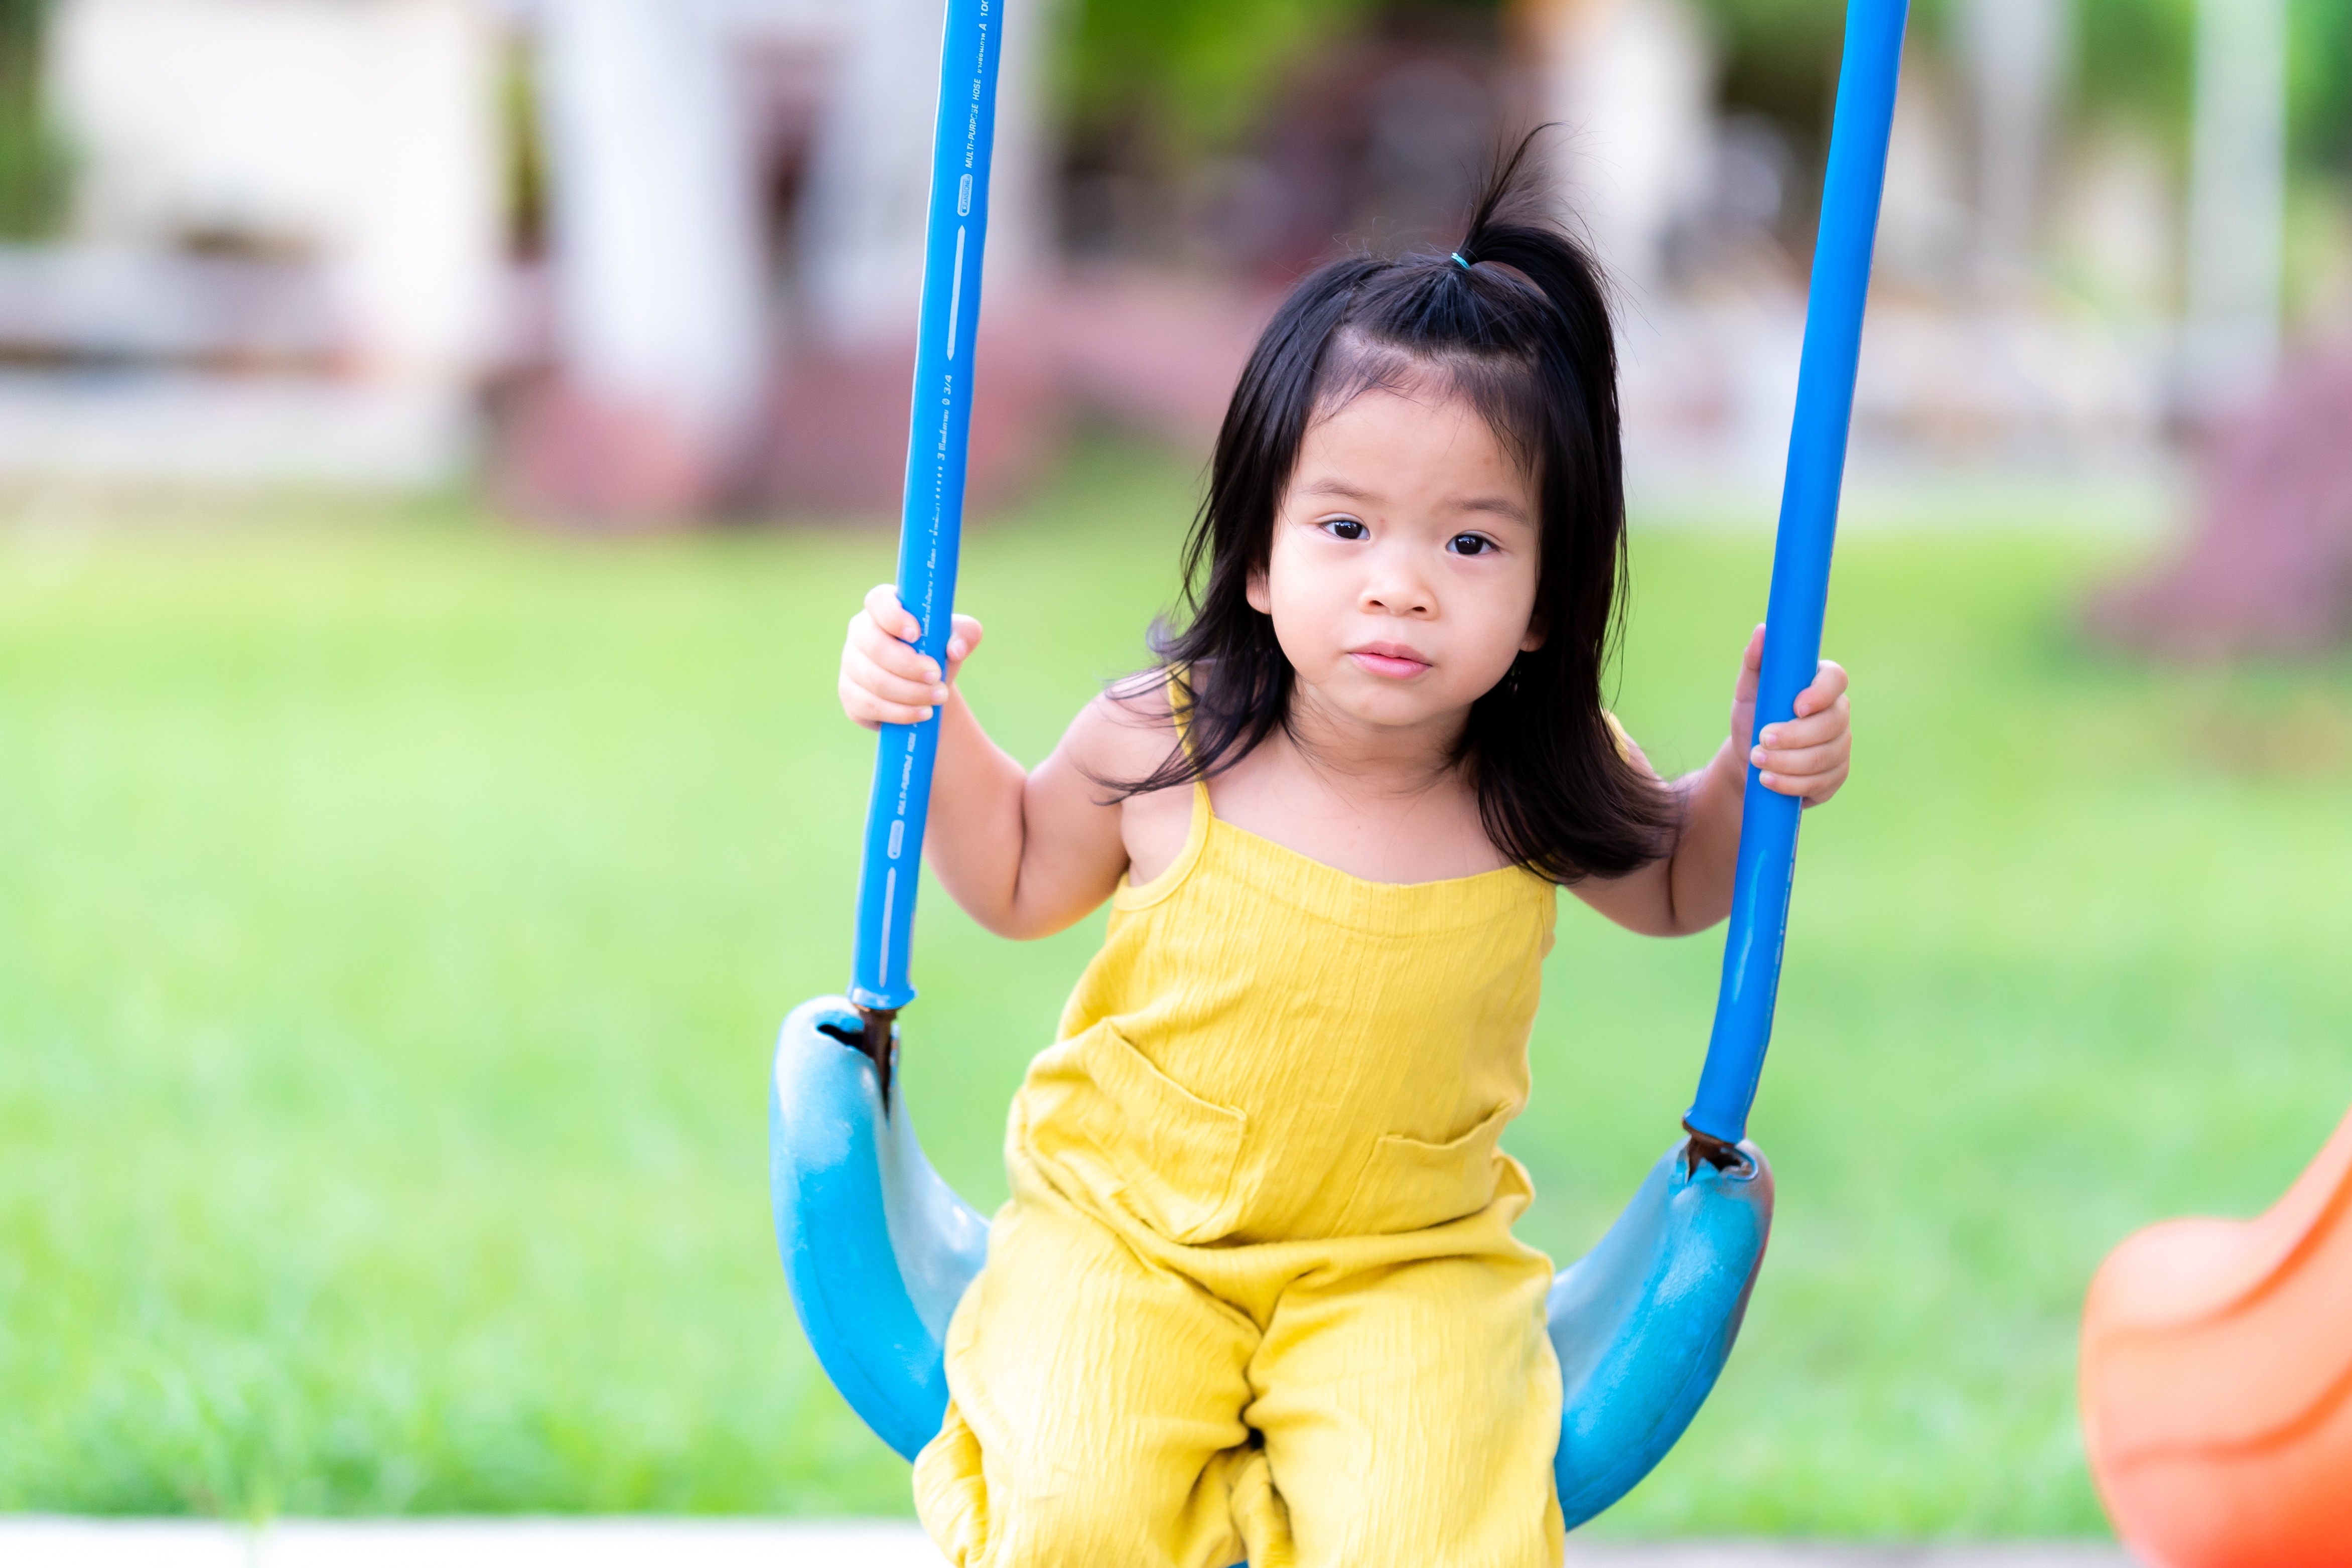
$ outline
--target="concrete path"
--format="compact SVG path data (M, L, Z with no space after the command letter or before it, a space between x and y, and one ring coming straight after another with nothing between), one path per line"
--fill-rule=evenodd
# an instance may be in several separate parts
M0 1515L0 1563L8 1568L936 1568L940 1561L915 1526L897 1522L544 1519L368 1521L282 1521L256 1531L208 1521L95 1520ZM2112 1546L2068 1543L1932 1546L1869 1546L1731 1542L1685 1542L1616 1545L1572 1542L1566 1568L2131 1568L2131 1559Z

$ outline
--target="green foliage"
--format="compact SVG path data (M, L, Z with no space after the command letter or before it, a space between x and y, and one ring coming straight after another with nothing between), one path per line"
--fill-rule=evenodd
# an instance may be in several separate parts
M1733 104L1770 115L1815 152L1825 140L1843 34L1846 0L1697 0L1713 25L1725 61L1724 95ZM2185 135L2189 98L2196 0L2073 0L2077 102L2094 114L2118 113ZM1910 49L1929 54L1947 53L1962 0L1919 0L1913 7ZM2336 0L2298 0L2306 7L2335 4Z
M2352 172L2352 0L2291 0L2290 90L2296 152L2304 162L2334 168L2337 172Z
M2185 146L2193 113L2198 0L2074 0L2077 20L2075 56L2079 102L2090 116L2128 119L2154 130L2177 146ZM2289 0L2289 109L2294 156L2304 166L2342 166L2352 158L2352 6L2344 0Z
M1143 120L1180 155L1229 144L1253 126L1280 75L1308 48L1342 30L1373 8L1373 0L1195 0L1175 5L1134 5L1123 0L1073 0L1064 33L1063 81L1068 113L1078 130L1128 129Z
M1152 6L1111 0L1071 0L1059 68L1066 115L1082 136L1141 125L1178 159L1229 146L1258 121L1284 75L1312 49L1396 7L1379 0L1191 0ZM1725 101L1776 120L1807 156L1818 156L1825 142L1846 0L1693 0L1714 33L1722 58ZM2120 118L2145 125L2178 146L2185 144L2192 105L2197 0L2073 0L2074 91L2078 110L2091 119ZM2291 0L2291 88L2296 155L2305 163L2352 163L2352 5L2345 0ZM1916 0L1912 47L1941 51L1959 0ZM1496 0L1449 0L1454 5L1492 10Z
M2074 54L2078 107L2092 118L2114 117L2136 121L2180 144L2186 141L2193 96L2196 13L2198 0L2074 0L2076 18Z
M793 1324L764 1207L764 1067L782 1011L841 983L871 743L840 718L831 689L842 616L890 561L883 535L814 529L591 547L501 534L471 517L288 504L278 522L134 514L88 531L57 511L0 532L0 1510L388 1512L562 1511L905 1512L907 1474L825 1387ZM1856 674L1860 773L1807 827L1777 1040L1755 1126L1781 1182L1774 1248L1730 1373L1678 1452L1605 1523L1611 1531L1869 1535L2099 1532L2072 1415L2074 1315L2096 1260L2130 1228L2173 1212L2249 1212L2273 1198L2352 1098L2352 932L2339 891L2352 880L2352 667L2219 676L2144 670L2085 654L2067 630L2074 594L2119 553L2012 507L1983 533L1848 532L1828 640ZM991 629L967 678L974 702L1016 756L1039 758L1100 679L1137 663L1191 506L1192 466L1107 447L1085 453L1052 492L969 540L962 600ZM1541 1189L1524 1232L1559 1255L1588 1246L1675 1130L1706 1037L1720 943L1644 941L1607 927L1567 900L1534 1044L1536 1099L1510 1139ZM904 1083L940 1167L983 1207L1001 1199L1003 1107L1101 928L1014 945L982 934L932 887L924 895ZM1696 765L1719 736L1732 658L1762 604L1769 545L1757 531L1643 531L1621 710L1663 767Z
M33 239L49 235L63 217L68 193L69 162L45 114L40 78L47 0L0 0L0 239Z
M1728 105L1768 116L1780 125L1802 154L1812 157L1825 149L1843 28L1845 0L1700 0L1699 8L1710 21L1723 61L1722 95Z
M1129 0L1069 0L1059 72L1067 117L1081 137L1106 132L1146 135L1161 142L1161 150L1179 159L1228 149L1259 122L1284 76L1318 47L1359 28L1381 13L1399 9L1495 11L1499 0L1423 0L1417 7L1401 7L1377 0L1183 0L1178 4L1139 5Z

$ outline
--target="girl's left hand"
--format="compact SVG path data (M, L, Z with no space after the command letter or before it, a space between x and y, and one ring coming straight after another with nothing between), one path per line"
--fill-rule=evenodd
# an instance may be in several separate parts
M1822 659L1815 677L1794 702L1795 717L1768 727L1742 761L1759 768L1762 785L1778 792L1801 798L1809 808L1827 801L1841 789L1850 770L1852 743L1847 674L1838 664ZM1735 756L1752 732L1766 627L1758 625L1747 647L1733 704L1730 751Z

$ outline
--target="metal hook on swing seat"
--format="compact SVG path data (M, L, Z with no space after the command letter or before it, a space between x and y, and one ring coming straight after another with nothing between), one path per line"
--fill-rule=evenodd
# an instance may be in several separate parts
M860 1006L856 1009L863 1026L859 1030L852 1031L829 1023L817 1024L818 1030L866 1056L875 1066L882 1104L887 1111L890 1099L895 1025L898 1009L871 1009Z

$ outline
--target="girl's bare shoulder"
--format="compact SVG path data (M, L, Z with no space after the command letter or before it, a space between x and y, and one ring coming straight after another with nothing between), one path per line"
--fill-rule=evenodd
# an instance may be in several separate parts
M1179 744L1173 715L1170 674L1152 669L1114 683L1087 705L1072 721L1062 745L1070 760L1091 777L1107 781L1139 781L1156 773L1170 758Z

